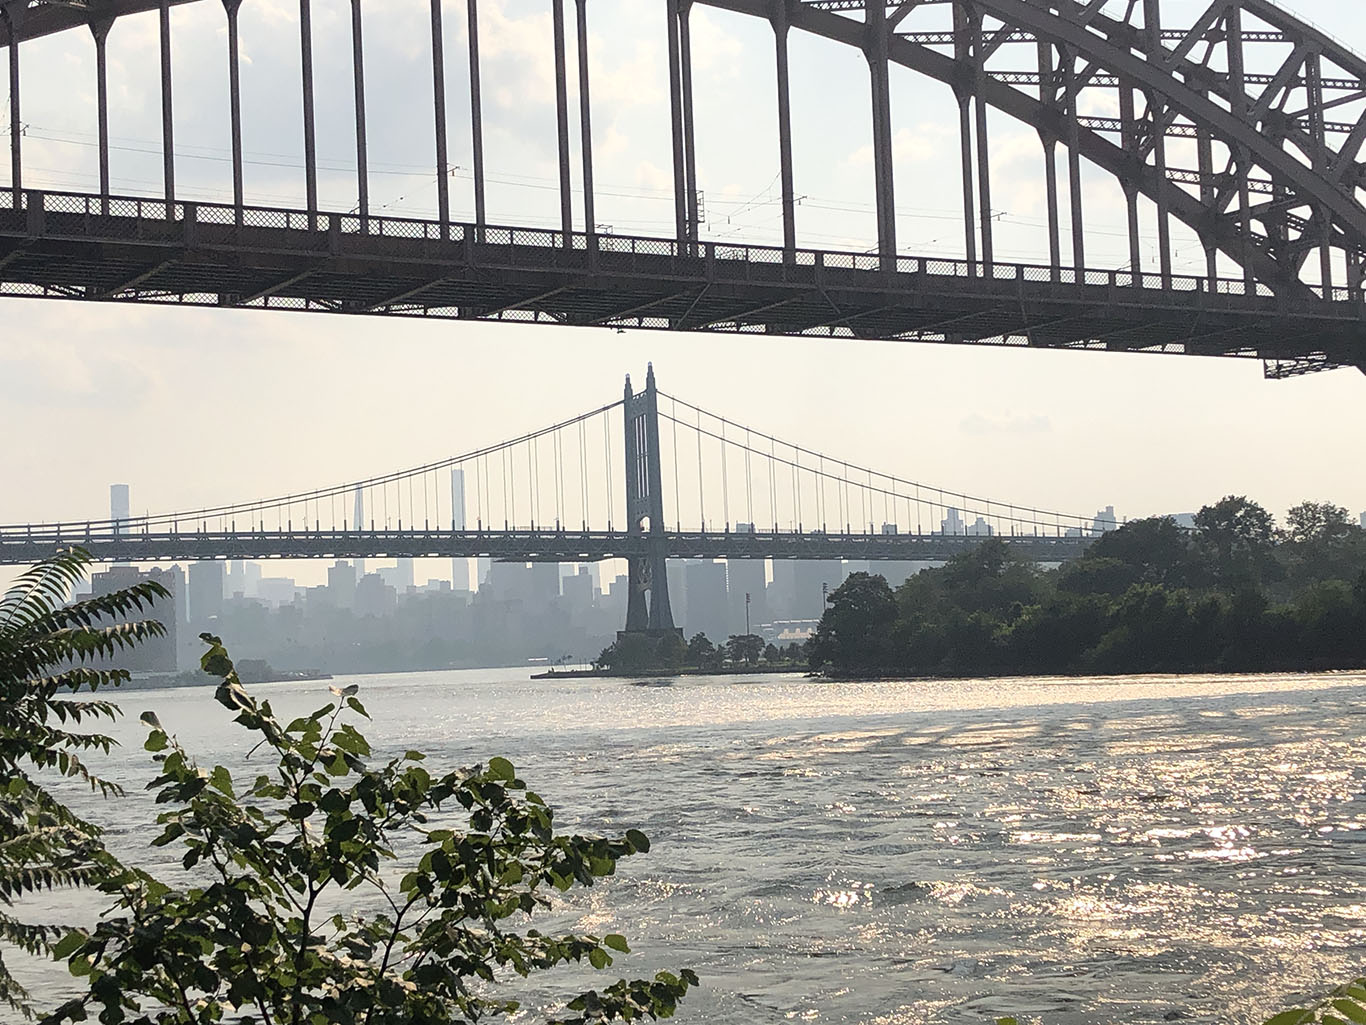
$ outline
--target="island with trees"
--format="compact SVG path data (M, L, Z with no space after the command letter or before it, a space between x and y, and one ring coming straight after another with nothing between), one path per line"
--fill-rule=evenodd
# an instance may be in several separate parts
M895 589L877 574L854 573L833 593L808 649L812 669L835 677L921 677L1339 670L1366 667L1366 531L1349 521L1347 511L1329 503L1304 502L1289 511L1283 528L1263 506L1233 495L1200 510L1193 529L1183 529L1170 517L1143 518L1100 537L1079 560L1051 569L1020 560L1002 539L990 538L938 568L924 570Z

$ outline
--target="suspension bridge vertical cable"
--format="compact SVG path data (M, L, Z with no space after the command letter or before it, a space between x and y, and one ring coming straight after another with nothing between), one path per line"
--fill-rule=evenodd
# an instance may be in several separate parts
M679 464L678 437L677 402L671 398L671 417L673 458L675 482L675 521L674 528L677 532L682 530L681 511L681 494Z
M562 488L561 484L562 476L561 472L562 468L561 463L562 457L559 431L553 437L553 448L555 489L555 501L556 507L555 524L558 531L562 523Z
M721 445L723 480L723 506L724 528L727 533L730 529L729 508L728 464L727 453L727 442L725 436L726 421L721 419Z
M540 498L540 466L538 442L534 437L527 449L527 453L529 477L528 481L529 493L529 503L531 507L532 527L537 530L542 520Z
M477 527L481 533L484 520L483 497L484 488L480 464L483 460L477 460L475 464L476 500L476 511Z
M587 467L587 459L586 426L584 421L579 422L579 462L581 482L581 498L583 515L582 523L584 532L588 531L589 509L589 477Z
M750 432L747 428L744 452L746 491L747 520L752 530L754 523L752 495L751 458L751 445Z
M604 428L605 454L607 489L607 528L610 533L613 523L614 501L613 475L611 453L611 443L610 416L604 416L603 424ZM629 415L629 411L623 404L623 416Z
M705 506L704 471L703 447L701 425L701 411L697 410L697 447L699 508L700 528L704 534L706 527Z

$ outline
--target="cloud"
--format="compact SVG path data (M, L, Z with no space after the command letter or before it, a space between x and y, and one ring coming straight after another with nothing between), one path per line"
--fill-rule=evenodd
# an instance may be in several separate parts
M1048 434L1052 432L1053 426L1050 418L1042 414L1018 414L1008 411L1001 414L972 413L960 421L959 428L962 433L975 436L996 435L1006 435L1015 437Z

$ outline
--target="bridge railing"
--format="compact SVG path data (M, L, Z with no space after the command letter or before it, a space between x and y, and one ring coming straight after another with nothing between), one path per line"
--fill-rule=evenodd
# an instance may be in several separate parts
M596 261L605 269L643 269L642 261L670 261L674 273L703 276L709 268L725 268L729 276L739 267L747 280L814 281L822 275L854 272L862 276L891 270L900 275L1120 289L1263 297L1276 295L1271 285L1234 278L1152 273L1128 270L1087 269L1026 263L970 261L943 257L898 256L890 266L877 253L803 249L713 241L692 242L642 236L574 232L569 236L550 228L448 223L420 218L301 211L282 207L240 206L208 202L165 202L159 199L29 190L18 195L0 190L0 230L22 234L173 242L192 236L195 225L212 228L213 237L194 241L232 244L235 230L290 232L290 248L325 252L340 238L399 239L474 245L481 260L502 257L521 266ZM1310 294L1333 303L1362 303L1366 297L1361 289L1327 288L1305 283Z

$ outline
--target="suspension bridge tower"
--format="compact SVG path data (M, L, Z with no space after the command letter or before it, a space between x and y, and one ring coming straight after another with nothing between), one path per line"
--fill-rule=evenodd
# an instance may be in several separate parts
M625 634L645 634L656 637L679 632L674 623L669 598L666 566L667 562L656 384L652 364L648 367L645 390L639 394L634 394L629 374L626 378L624 397L626 500L629 536L646 538L645 555L629 559L629 593Z

